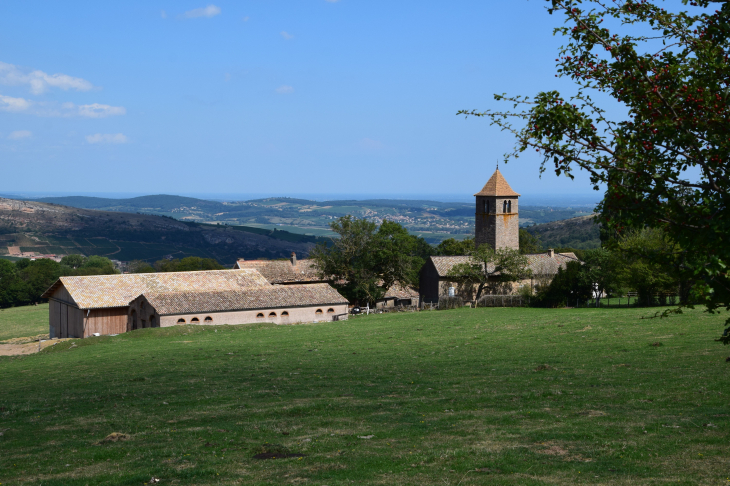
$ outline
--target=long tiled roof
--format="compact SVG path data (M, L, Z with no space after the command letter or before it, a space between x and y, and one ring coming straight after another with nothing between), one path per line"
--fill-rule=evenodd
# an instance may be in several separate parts
M528 261L528 265L534 275L549 275L557 273L558 268L565 268L568 261L580 261L574 253L554 253L553 258L547 253L530 254L524 255ZM468 263L472 260L467 256L432 256L431 259L438 273L439 277L447 277L456 264Z
M418 298L419 296L419 292L411 287L402 285L396 283L388 289L384 297L387 298L407 299Z
M111 275L76 277L62 277L42 295L48 299L60 286L64 286L80 309L124 307L141 294L151 292L174 292L189 291L193 292L208 291L235 290L253 287L270 287L269 283L258 271L251 269L225 270L161 273Z
M314 260L306 259L296 261L298 262L294 266L290 260L274 260L270 261L262 260L238 260L235 268L250 268L258 270L271 284L280 284L300 282L321 282L326 279L321 278Z
M497 169L479 193L475 194L475 196L521 196L513 190L502 175L500 171Z
M195 291L171 292L159 292L145 293L143 296L160 315L171 315L197 313L285 308L308 306L322 306L348 304L347 300L328 284L303 284L261 287L252 289L245 289L203 292Z

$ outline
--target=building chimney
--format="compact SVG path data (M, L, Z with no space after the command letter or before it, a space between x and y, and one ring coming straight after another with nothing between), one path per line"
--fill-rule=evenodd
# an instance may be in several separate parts
M547 252L550 258L554 258L555 254L555 253L554 249L549 249Z
M293 266L296 266L297 264L297 260L296 253L292 251L290 259Z

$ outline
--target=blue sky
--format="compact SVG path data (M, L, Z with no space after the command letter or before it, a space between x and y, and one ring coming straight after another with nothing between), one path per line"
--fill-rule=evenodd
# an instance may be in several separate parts
M533 94L547 89L569 90L570 84L553 76L559 39L551 35L560 18L546 14L542 0L483 1L275 0L239 3L217 0L212 3L189 1L1 2L0 10L0 192L271 195L433 196L476 193L493 172L496 160L512 146L514 140L481 120L454 116L457 110L494 108L493 93ZM539 180L539 158L529 155L500 168L517 192L558 196L592 193L585 174L572 181L547 173Z

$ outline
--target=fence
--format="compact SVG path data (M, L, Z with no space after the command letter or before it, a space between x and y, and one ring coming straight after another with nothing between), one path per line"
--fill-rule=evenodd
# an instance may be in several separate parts
M576 299L575 302L568 301L568 307L585 308L593 307L608 308L647 307L658 307L678 305L679 299L676 294L658 294L646 297L639 297L634 293L629 293L629 295L620 297L600 298L597 303L595 298L584 300Z
M476 307L518 307L529 306L529 297L524 297L521 295L483 295L476 303Z

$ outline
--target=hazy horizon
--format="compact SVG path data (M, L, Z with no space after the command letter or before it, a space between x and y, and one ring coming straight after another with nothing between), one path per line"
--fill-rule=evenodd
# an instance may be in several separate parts
M28 199L38 199L50 197L96 197L112 199L127 199L137 197L163 195L188 197L213 201L246 201L270 198L281 198L304 199L318 202L327 201L352 200L358 201L373 200L407 200L432 201L446 203L470 203L474 200L472 195L438 194L343 194L333 193L329 194L315 193L293 194L264 193L238 194L218 194L184 193L177 194L159 193L87 192L86 193L57 191L0 191L0 197ZM601 197L599 192L579 194L538 194L524 195L520 197L520 203L525 206L548 206L561 207L594 205L600 201Z

